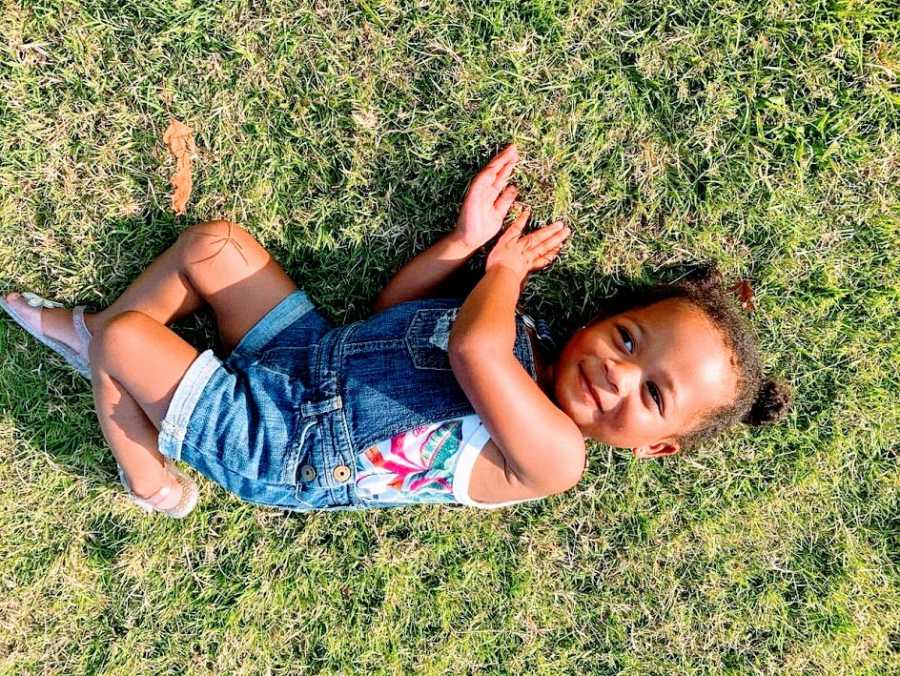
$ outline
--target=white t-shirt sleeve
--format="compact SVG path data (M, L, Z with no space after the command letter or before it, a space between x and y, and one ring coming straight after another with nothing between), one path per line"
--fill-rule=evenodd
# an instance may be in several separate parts
M541 498L516 500L494 503L484 503L473 500L469 495L469 488L472 472L476 461L485 445L492 439L483 424L479 421L478 426L465 441L456 465L453 479L454 499L461 504L486 509L494 509L517 504Z

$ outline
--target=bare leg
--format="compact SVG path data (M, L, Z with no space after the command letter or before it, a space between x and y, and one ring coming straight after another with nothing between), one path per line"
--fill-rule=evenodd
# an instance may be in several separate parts
M212 221L189 227L168 250L162 254L106 309L98 313L85 315L86 326L93 333L118 314L129 311L139 311L165 325L198 309L205 303L210 304L215 314L222 344L228 352L256 322L297 287L265 249L242 228L227 221ZM81 345L72 325L71 311L65 308L40 310L28 307L20 294L8 294L7 299L47 334L87 355L87 345Z
M135 400L120 383L107 374L94 371L92 377L95 405L103 434L115 457L127 477L132 491L140 497L147 498L155 494L167 481L163 458L157 449L157 432Z
M135 493L143 498L156 492L166 478L162 457L157 448L156 430L168 407L171 396L198 352L164 325L199 308L205 302L213 308L224 349L230 351L243 335L280 301L298 288L264 249L242 228L224 220L191 226L125 290L123 294L104 311L84 318L94 336L90 346L95 404L103 432ZM88 346L80 345L72 326L70 309L39 310L28 307L17 293L6 297L49 335L87 353Z
M197 355L197 351L173 332L150 317L139 312L127 311L116 316L102 327L91 342L90 351L93 387L96 410L104 436L125 473L133 492L140 497L149 498L167 484L173 488L172 500L177 504L180 487L164 469L164 458L157 449L157 430L179 382Z

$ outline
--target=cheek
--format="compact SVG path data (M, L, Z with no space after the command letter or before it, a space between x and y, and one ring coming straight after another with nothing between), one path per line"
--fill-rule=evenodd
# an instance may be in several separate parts
M558 365L554 383L554 392L557 403L562 407L564 411L571 415L581 406L580 401L581 397L580 384L577 367L570 362Z
M577 337L573 342L572 348L576 358L582 360L604 355L609 352L609 345L602 337L601 333L596 330L590 333L586 332Z

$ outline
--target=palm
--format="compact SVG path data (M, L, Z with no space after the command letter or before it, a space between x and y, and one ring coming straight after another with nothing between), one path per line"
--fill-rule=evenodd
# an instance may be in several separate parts
M509 178L519 158L517 150L514 145L510 145L498 154L474 177L468 189L461 208L457 222L457 232L468 245L474 248L480 247L494 236L501 228L505 217L517 194L517 188L509 183Z

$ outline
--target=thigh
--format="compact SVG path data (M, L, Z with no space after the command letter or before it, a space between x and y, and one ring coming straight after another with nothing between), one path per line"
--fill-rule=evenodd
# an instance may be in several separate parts
M137 311L128 311L114 317L92 338L90 346L91 367L96 375L106 374L121 384L134 399L157 429L165 416L175 390L190 366L198 355L198 351L167 327L149 316Z
M245 333L273 308L298 287L266 250L244 229L229 221L219 220L191 226L180 237L181 265L191 284L213 309L224 350L229 353Z

